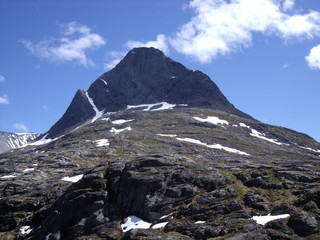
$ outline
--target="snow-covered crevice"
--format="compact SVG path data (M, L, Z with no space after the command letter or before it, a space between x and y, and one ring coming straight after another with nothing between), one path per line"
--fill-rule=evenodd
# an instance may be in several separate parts
M261 225L264 225L269 222L274 220L287 218L291 216L288 214L277 215L271 216L271 214L269 214L265 216L253 216L252 219L253 220L257 223Z
M86 90L85 94L89 102L93 108L94 112L95 110L95 115L91 121L91 123L92 123L102 116L103 114L103 110L101 111L100 112L94 103L93 99L91 98L90 97L87 91Z
M267 138L264 133L261 133L258 131L243 123L238 124L242 127L250 129L251 133L249 134L254 137L259 138L266 141L279 145L282 145L285 144L280 142L276 139Z
M100 78L100 79L107 87L108 84L107 83L104 79Z
M222 150L233 153L243 155L249 156L251 155L247 153L233 148L223 146L219 144L215 144L209 145L200 141L200 140L189 138L176 138L177 140L182 141L188 142L200 145L205 146L209 148Z

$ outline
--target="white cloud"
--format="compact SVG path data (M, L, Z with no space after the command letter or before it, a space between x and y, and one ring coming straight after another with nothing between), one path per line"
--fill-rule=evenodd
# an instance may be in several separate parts
M46 105L44 105L42 106L43 110L48 110L50 108Z
M305 14L290 14L286 11L294 9L294 0L234 0L230 1L224 0L193 0L189 3L189 7L195 11L195 15L188 23L184 24L169 42L179 52L193 57L201 63L209 63L216 57L220 55L224 55L229 53L251 45L254 33L261 33L267 35L274 35L287 40L291 38L304 39L309 39L320 35L320 12L311 11Z
M84 25L79 24L76 22L71 22L64 24L60 24L62 36L61 38L52 38L45 40L39 42L35 44L27 40L21 40L20 42L24 44L27 49L35 56L49 61L60 62L75 62L78 64L85 66L93 66L94 64L92 60L88 56L87 51L93 49L98 48L106 44L106 40L101 36L92 32L91 29Z
M114 68L122 59L125 55L128 52L122 51L111 51L105 55L105 59L104 68L107 70Z
M312 69L320 69L320 44L311 49L309 55L305 57L306 61L308 62L308 66Z
M156 40L154 41L149 41L145 42L135 41L130 40L124 45L129 49L130 49L138 47L153 47L159 49L165 53L167 54L169 51L167 40L166 36L163 34L158 34Z
M282 4L282 7L284 11L286 11L291 10L294 6L295 2L294 4L294 0L284 0Z
M9 104L9 99L8 95L4 95L1 97L0 95L0 104Z
M2 75L0 75L0 82L4 82L5 81L5 77Z
M29 131L27 126L21 123L15 123L13 127L19 130L22 130L24 132L28 132Z
M145 42L129 40L124 45L126 49L126 51L112 51L108 53L105 55L105 59L104 68L107 70L111 69L117 65L123 58L126 54L127 52L133 48L142 47L153 47L159 49L165 53L168 54L169 52L169 48L167 39L165 35L163 34L158 34L156 40L154 41L149 41Z

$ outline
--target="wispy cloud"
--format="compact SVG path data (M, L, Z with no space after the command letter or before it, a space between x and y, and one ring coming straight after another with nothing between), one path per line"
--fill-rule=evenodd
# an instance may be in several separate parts
M29 130L27 126L21 123L15 123L13 126L15 129L20 130L24 132L28 132Z
M9 99L8 95L4 95L1 97L0 95L0 104L9 104Z
M76 22L68 22L70 23L60 24L62 37L58 38L50 38L39 42L35 44L27 40L20 40L21 43L29 50L31 54L35 56L49 61L61 63L68 62L74 62L81 65L86 66L93 66L94 62L88 57L88 51L94 49L104 46L106 44L106 40L101 36L95 33L92 33L92 30L88 27L84 25L80 24Z
M308 62L308 66L312 69L320 69L320 44L311 49L309 55L305 57L306 61Z
M193 57L198 61L202 63L208 63L218 56L222 56L245 47L251 46L254 33L261 33L268 36L272 35L277 36L286 41L292 39L309 39L320 36L320 12L310 11L305 14L293 14L294 0L235 0L231 1L221 0L192 0L189 4L189 8L195 11L195 16L188 22L182 26L176 34L170 40L170 44L179 52Z
M42 108L44 110L48 110L50 108L46 105L43 105Z
M0 82L4 82L5 81L5 77L2 75L0 75Z

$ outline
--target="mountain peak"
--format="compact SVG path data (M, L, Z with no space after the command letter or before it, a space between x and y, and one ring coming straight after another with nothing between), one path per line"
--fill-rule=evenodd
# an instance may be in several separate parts
M235 108L221 92L214 82L205 74L199 71L190 70L181 64L172 60L161 51L157 49L144 47L140 48L135 48L128 52L115 68L105 73L93 82L87 91L78 91L75 96L63 117L48 131L49 137L57 137L69 129L77 126L88 120L95 118L103 113L114 112L126 109L128 105L153 104L163 102L174 104L182 104L189 107L200 107L211 108L223 111L243 117L251 118L251 117Z

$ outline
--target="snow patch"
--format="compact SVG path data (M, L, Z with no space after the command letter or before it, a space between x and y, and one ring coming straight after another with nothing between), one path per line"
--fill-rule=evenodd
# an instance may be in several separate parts
M111 122L113 124L118 125L125 124L123 123L134 121L134 119L124 120L126 119L117 119L119 120L115 120Z
M151 224L151 223L146 222L139 218L135 216L128 216L125 221L125 223L121 224L121 228L123 232L126 232L132 229L146 229L150 228Z
M217 125L229 125L229 122L225 120L222 120L217 117L213 116L208 116L207 118L193 117L195 120L202 122L207 122Z
M173 134L156 134L156 135L165 137L169 137L174 138L172 137L177 137L177 135Z
M46 139L46 138L48 134L47 134L39 140L35 142L30 143L24 146L24 147L29 146L36 146L50 143L51 142L55 141L64 136L65 135L52 139Z
M34 171L35 168L28 168L26 169L25 169L21 172L27 172Z
M177 105L174 104L170 104L166 102L161 102L159 103L149 104L133 105L129 105L127 106L127 110L129 109L142 108L146 108L142 110L144 111L153 111L164 110L171 109ZM151 110L151 109L159 105L162 105L156 108Z
M22 226L20 229L20 233L23 235L25 235L29 234L32 230L31 226Z
M161 222L163 223L159 223L152 226L152 229L158 229L163 228L169 223L167 222Z
M170 214L162 216L161 218L160 216L160 220L168 217L171 216L171 218L169 219L173 219L173 216L172 215L175 213L170 213Z
M84 175L83 174L79 174L81 175L77 175L72 177L66 176L68 177L64 177L60 180L64 181L73 182L73 183L77 182L81 179L82 179Z
M86 90L85 94L88 100L96 114L95 115L91 121L91 123L92 123L102 116L103 114L103 110L101 111L100 112L94 103L93 99L91 99L87 91Z
M320 153L320 150L313 149L309 147L298 146L303 149L304 149L318 153Z
M253 216L252 219L253 220L257 223L261 225L264 225L269 222L277 219L281 219L290 217L290 215L288 214L277 215L271 216L271 214L266 215L268 216Z
M207 222L204 221L196 221L195 224L203 224Z
M268 141L275 144L281 145L284 143L279 142L275 139L271 139L264 136L266 135L263 133L261 133L254 129L251 129L251 131L250 135L264 140L267 141Z
M97 147L101 147L106 146L108 147L110 144L108 139L101 139L93 141L96 145Z
M123 232L126 232L132 229L149 229L150 227L153 229L157 229L165 227L168 223L169 222L164 222L156 224L152 226L152 223L147 222L135 216L128 216L123 224L121 224L121 228Z
M244 152L239 150L228 147L223 146L219 144L215 144L209 145L200 141L200 140L189 138L176 138L177 140L182 141L193 143L208 147L209 148L222 150L233 153L238 154L250 156L250 154Z
M177 105L173 104L170 104L166 102L162 102L161 104L163 105L159 108L154 109L150 110L152 111L167 110L172 109Z
M127 128L119 129L113 128L109 131L116 134L120 134L118 133L128 130L129 131L133 129L130 127L125 127Z
M7 175L0 177L0 179L3 179L14 178L18 176L16 173L16 175L12 174L14 175Z
M276 139L271 139L266 137L264 133L261 133L258 131L243 123L238 124L242 127L244 127L250 129L251 131L250 135L254 137L256 137L272 143L279 145L283 145L283 143L280 142ZM289 144L284 144L286 145L287 145Z

